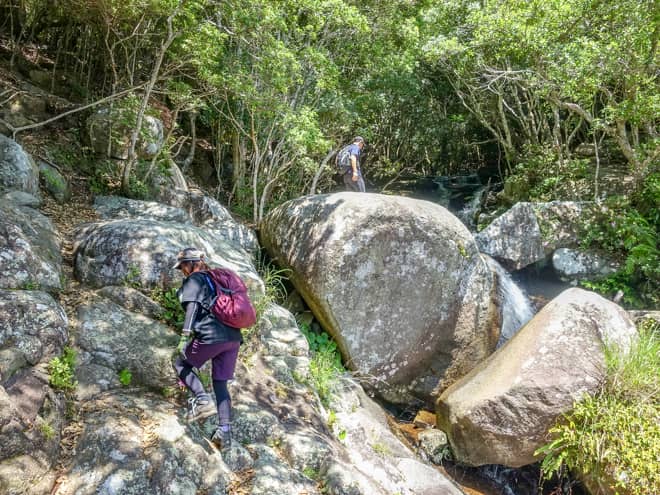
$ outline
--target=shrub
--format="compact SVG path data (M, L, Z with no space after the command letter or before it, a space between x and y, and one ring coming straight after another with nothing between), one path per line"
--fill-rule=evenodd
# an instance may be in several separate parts
M127 369L122 369L119 373L119 379L120 383L124 386L128 386L131 384L132 378L132 373Z
M185 313L181 304L177 296L177 290L173 288L166 290L160 288L156 288L151 293L151 298L157 302L164 310L162 320L167 324L178 328L182 326L185 318Z
M278 268L261 253L257 258L256 267L265 285L265 295L252 301L256 311L257 321L252 327L243 330L243 335L246 341L252 336L259 323L264 312L272 303L281 303L286 299L287 293L286 287L287 277L291 270Z
M40 431L45 439L45 440L49 441L55 438L56 432L52 425L51 424L44 421L41 421L38 427Z
M581 200L591 200L593 196L593 173L589 165L589 161L584 159L566 159L560 168L556 151L548 147L529 146L524 151L512 174L506 178L504 189L506 199L512 204L519 201L539 201L543 202L562 199Z
M640 190L629 198L619 196L608 199L601 211L587 226L587 231L582 241L583 247L596 246L620 257L625 261L622 269L604 280L583 284L588 288L610 296L620 291L624 294L623 301L628 307L660 307L660 255L658 230L660 230L660 173L648 175Z
M332 340L328 334L324 332L318 333L312 331L307 325L301 324L300 327L301 331L305 336L308 342L310 350L314 353L323 352L333 356L334 363L338 369L343 369L341 361L341 357L338 351L337 344Z
M576 404L574 410L549 431L554 439L536 452L545 456L541 465L546 479L559 472L565 467L581 474L589 486L609 485L613 489L622 493L641 495L660 492L660 331L655 323L647 323L640 327L639 339L627 354L614 346L606 349L607 379L600 394L586 398Z
M314 353L310 362L310 371L308 381L309 385L313 387L318 394L322 402L327 405L333 391L335 383L337 382L343 372L343 368L337 366L337 354L325 348Z
M131 264L128 269L123 281L124 285L135 289L139 289L143 286L140 279L141 278L141 274L139 265Z
M341 357L336 344L325 332L319 334L312 331L305 325L301 325L301 331L307 338L312 356L310 363L310 372L307 381L317 392L322 402L327 405L332 393L335 384L345 370L341 362Z
M65 347L61 356L52 359L48 365L48 371L50 375L49 383L53 388L69 391L74 390L77 385L74 374L76 359L76 353L71 347Z

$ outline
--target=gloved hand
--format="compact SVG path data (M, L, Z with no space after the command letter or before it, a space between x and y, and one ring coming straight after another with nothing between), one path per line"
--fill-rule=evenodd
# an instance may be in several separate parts
M183 333L180 338L177 348L177 353L182 353L185 347L189 340L190 334L188 333Z

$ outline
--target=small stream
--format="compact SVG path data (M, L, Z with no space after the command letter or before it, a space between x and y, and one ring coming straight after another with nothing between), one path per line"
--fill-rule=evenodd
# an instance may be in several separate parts
M482 255L491 269L496 274L498 281L498 291L500 299L502 302L502 326L497 348L501 347L505 343L533 317L536 312L530 300L525 292L516 284L511 276L499 263L489 256Z

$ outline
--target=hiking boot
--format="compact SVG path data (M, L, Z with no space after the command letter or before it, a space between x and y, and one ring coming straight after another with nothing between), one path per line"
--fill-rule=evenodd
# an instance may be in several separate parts
M191 422L211 416L216 414L216 408L210 396L206 395L201 396L188 399L189 406L186 417L186 422Z
M225 450L230 448L232 443L231 430L229 429L223 430L222 427L218 427L211 438L211 442L220 450Z

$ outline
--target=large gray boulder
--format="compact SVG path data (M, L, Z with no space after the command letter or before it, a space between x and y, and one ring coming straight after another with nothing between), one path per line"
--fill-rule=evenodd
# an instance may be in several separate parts
M251 466L254 473L252 494L284 494L305 492L311 495L319 493L318 484L326 487L324 493L363 495L389 495L393 493L404 495L437 494L456 495L463 493L437 470L422 461L391 432L387 416L372 399L367 396L358 384L348 379L336 380L328 405L334 418L331 422L326 411L300 383L292 382L269 363L280 361L302 363L309 360L308 346L291 313L276 305L270 305L256 328L260 339L267 346L250 359L248 368L238 367L236 381L240 382L232 392L234 407L234 442L245 446L254 458ZM346 435L340 443L328 430L326 425L331 423L334 434ZM226 462L233 460L233 454L223 457ZM315 477L317 484L310 483L309 476ZM268 360L274 355L275 361Z
M128 158L130 143L136 117L135 113L131 110L117 107L111 111L109 108L100 109L88 118L86 124L87 136L92 148L96 153L123 160ZM149 115L145 115L136 146L136 151L139 157L148 159L159 153L163 145L164 135L163 123L158 119Z
M448 434L456 460L469 465L499 464L517 468L538 461L533 452L547 441L546 433L558 418L572 409L574 403L585 395L597 393L605 376L604 343L628 347L636 335L635 325L622 308L596 294L579 289L570 289L565 291L547 305L504 346L460 380L442 393L437 402L438 425Z
M158 200L171 206L185 209L188 213L194 224L214 233L235 244L251 254L255 254L260 248L256 235L252 229L234 219L228 209L216 200L198 191L186 191L178 189L160 189Z
M16 141L0 134L0 192L12 190L18 190L27 192L37 197L40 195L39 184L39 171L33 159L23 149Z
M210 264L224 266L237 272L245 281L254 296L263 292L263 285L246 252L210 231L188 224L153 220L148 218L129 218L88 224L79 228L75 242L75 276L81 281L93 287L128 284L146 287L171 287L180 285L181 277L179 271L172 268L178 252L186 247L193 246L203 249Z
M566 248L560 248L555 251L552 256L552 264L555 271L560 279L567 282L577 283L580 281L589 281L601 279L618 271L623 264L607 253L590 250L582 250Z
M14 196L4 195L0 204L0 287L4 288L57 290L61 289L61 264L60 241L50 220L34 208L19 205L11 200Z
M77 308L78 331L78 344L85 354L81 355L82 367L93 365L105 367L108 371L104 378L107 383L122 370L128 370L132 375L132 384L140 384L154 389L161 390L170 384L173 378L172 357L178 341L178 335L164 324L152 320L142 315L127 310L113 302L102 297L92 297L89 301ZM81 383L83 387L98 387L103 390L101 379L96 383ZM98 376L81 369L82 376Z
M190 218L187 212L182 209L169 206L158 202L137 200L118 196L96 196L94 200L94 208L101 219L108 220L131 218L145 218L153 220L162 221L186 223L190 223Z
M475 237L479 250L493 257L509 270L517 270L538 262L544 262L557 249L563 247L577 247L580 235L588 218L593 214L594 204L586 202L565 202L556 201L547 203L538 203L520 202L492 222Z
M161 221L184 223L196 225L210 234L234 245L252 255L258 251L259 247L256 235L251 229L233 219L229 211L216 200L199 192L169 191L161 194L161 202L135 200L117 196L96 196L94 203L94 208L102 219L112 220L117 219L142 218Z
M432 203L407 198L374 194L339 193L331 195L311 196L288 202L269 213L260 228L262 244L281 266L291 269L290 279L324 327L337 341L349 367L371 380L372 387L388 400L403 403L415 396L431 403L434 390L445 388L493 351L499 335L499 317L494 298L495 288L492 274L479 254L472 236L462 223L445 209Z
M68 339L68 321L63 309L49 294L39 291L5 290L0 289L0 384L4 384L15 373L22 368L29 366L34 366L60 354L63 347Z

